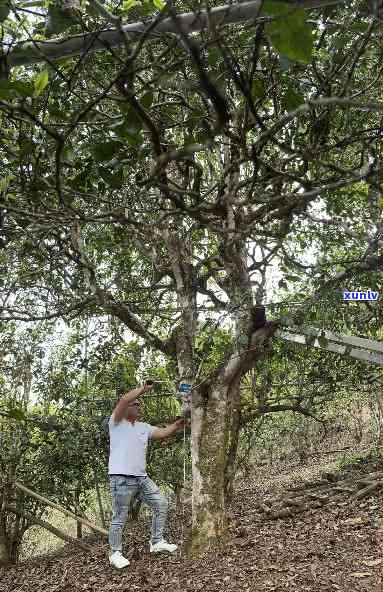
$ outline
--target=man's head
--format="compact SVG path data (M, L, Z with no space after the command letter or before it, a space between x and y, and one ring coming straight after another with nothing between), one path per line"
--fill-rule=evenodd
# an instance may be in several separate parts
M128 421L134 422L138 417L140 409L140 403L138 399L135 399L129 403L126 408L125 415L125 419L130 420Z

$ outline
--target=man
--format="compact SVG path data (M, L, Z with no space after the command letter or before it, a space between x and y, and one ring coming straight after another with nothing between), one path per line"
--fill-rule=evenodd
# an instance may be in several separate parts
M172 424L164 428L159 428L137 420L140 404L137 398L144 393L153 389L153 382L147 381L144 386L135 389L122 396L115 408L109 420L110 452L109 461L109 471L110 487L113 504L113 514L109 532L110 564L119 569L126 567L131 562L122 555L122 533L126 520L131 499L138 494L143 503L152 508L153 512L150 547L150 553L166 551L173 552L177 549L177 545L168 543L162 538L167 518L167 501L155 483L146 474L146 452L148 439L160 440L174 434L183 427L185 423L183 419L179 419Z

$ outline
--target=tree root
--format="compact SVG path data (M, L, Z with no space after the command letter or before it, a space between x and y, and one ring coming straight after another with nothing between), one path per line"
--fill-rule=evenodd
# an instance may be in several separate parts
M271 520L283 518L288 518L312 509L321 507L327 504L334 505L341 501L348 499L351 501L363 499L380 490L383 490L383 472L371 473L359 479L347 479L340 481L335 480L315 482L311 489L316 489L321 488L319 492L309 491L303 486L298 490L290 490L288 496L274 501L274 508L272 502L268 502L268 505L259 500L256 504L256 506L264 520Z

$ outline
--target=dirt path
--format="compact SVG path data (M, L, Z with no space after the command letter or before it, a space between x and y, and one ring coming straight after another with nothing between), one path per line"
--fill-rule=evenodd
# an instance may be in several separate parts
M71 592L84 591L103 592L116 591L203 592L233 591L268 592L281 591L298 592L383 592L383 494L381 490L365 499L344 502L313 509L291 518L265 521L265 516L255 509L258 499L277 499L285 494L289 487L317 479L323 470L331 471L334 461L328 458L324 464L314 461L305 467L263 468L251 484L240 482L230 512L233 518L231 543L223 550L215 553L207 553L198 560L189 560L180 556L150 556L147 547L150 529L150 519L145 517L131 530L125 549L134 549L130 567L121 572L113 570L107 562L107 546L101 540L93 543L93 554L79 552L69 546L55 557L43 557L22 562L16 569L0 570L0 592ZM342 473L342 478L353 476L356 480L365 474L383 470L383 461L376 461ZM169 518L168 541L180 541L182 517L171 510ZM188 511L185 515L185 523L190 522L190 515Z

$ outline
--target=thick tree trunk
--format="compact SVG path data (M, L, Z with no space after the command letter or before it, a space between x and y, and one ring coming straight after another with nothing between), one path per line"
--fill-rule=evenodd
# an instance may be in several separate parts
M10 556L10 563L13 565L17 565L19 561L19 557L21 548L22 540L22 534L19 534L19 537L11 541L9 556Z
M202 404L192 406L192 437L191 441L193 484L192 509L192 530L186 546L186 551L189 556L196 556L201 552L221 546L227 542L228 528L226 513L224 489L225 481L225 473L230 425L228 421L228 397L229 387L218 380L205 395L205 401L201 401Z
M216 373L215 379L209 385L201 386L192 401L192 436L191 440L193 484L192 531L186 546L186 551L189 556L196 556L201 552L226 543L228 536L228 522L226 512L225 484L229 484L229 491L232 486L239 431L239 417L235 418L235 412L239 413L240 395L240 384L242 375L253 367L256 359L260 359L265 356L264 342L276 329L277 323L259 330L250 343L255 349L251 354L239 355L234 352L230 359ZM231 452L231 458L228 464L228 453ZM232 438L230 443L230 431Z
M2 523L3 514L0 514L0 566L6 566L10 564L11 562L9 551L7 543L7 539L5 531L5 528L3 528Z
M241 428L241 413L239 405L234 408L231 420L230 439L228 454L225 467L225 477L224 486L225 504L227 505L232 502L233 495L234 481L236 473L236 464L239 439Z

